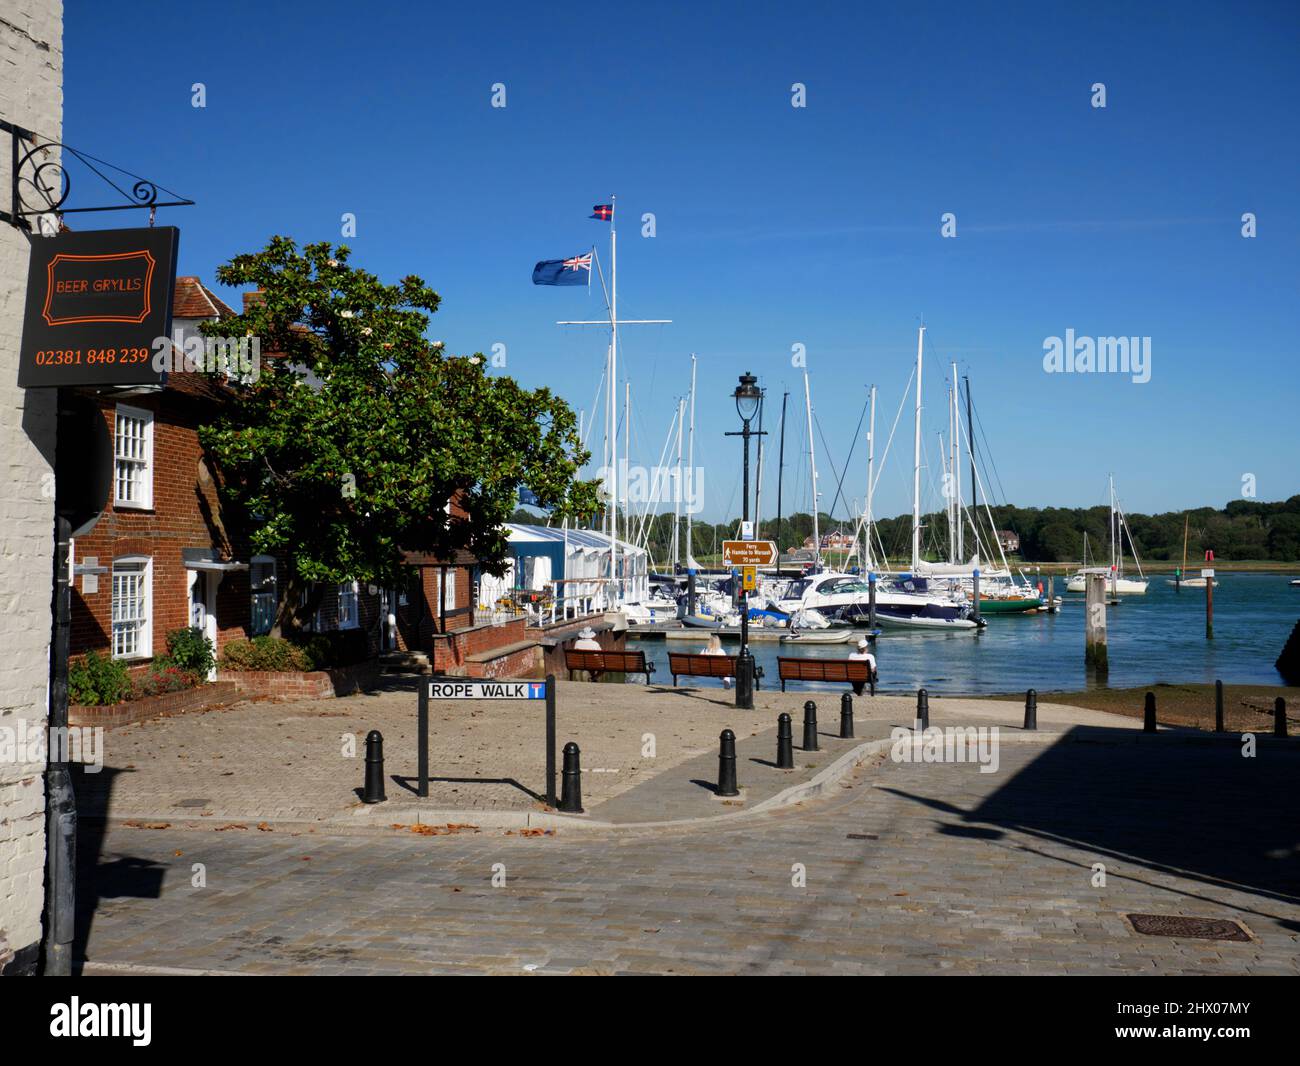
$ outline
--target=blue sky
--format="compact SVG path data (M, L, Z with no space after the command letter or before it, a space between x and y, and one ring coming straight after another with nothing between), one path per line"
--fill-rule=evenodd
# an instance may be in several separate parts
M877 384L879 453L913 365L918 322L927 322L925 445L932 458L946 423L944 381L951 359L968 375L1005 498L1021 506L1101 504L1113 470L1129 511L1163 511L1239 498L1243 474L1254 474L1260 500L1300 493L1298 359L1300 20L1295 4L1181 4L1134 12L1129 4L865 5L466 5L232 0L213 9L142 1L132 7L71 0L65 4L65 130L67 143L145 175L198 202L159 217L182 228L180 270L206 279L231 255L260 248L271 234L340 241L340 215L357 215L353 261L389 280L416 272L444 298L429 333L462 354L505 343L509 372L528 385L546 384L589 412L605 354L601 331L557 328L555 319L600 317L597 292L530 285L533 262L608 245L608 227L586 219L592 206L618 194L620 315L675 320L671 326L627 327L620 337L633 396L633 458L653 464L698 353L697 455L706 465L704 517L738 511L739 445L730 393L741 370L753 369L774 400L791 391L784 510L808 509L801 372L791 366L791 345L806 346L815 415L837 466L845 463L870 385ZM1070 329L1080 336L1150 336L1152 378L1044 373L1043 342ZM910 509L911 409L907 410L877 494L879 514ZM849 501L864 496L866 445L859 440L843 490ZM835 486L818 436L823 509ZM142 222L123 213L91 216L104 227ZM1258 237L1241 237L1242 213L1257 215ZM939 236L943 213L956 214L957 238ZM807 85L807 107L790 106L794 82ZM192 83L205 83L207 107L191 107ZM657 236L640 237L642 213L655 214ZM1106 108L1090 106L1094 82L1106 84ZM506 108L490 107L496 82L506 85Z

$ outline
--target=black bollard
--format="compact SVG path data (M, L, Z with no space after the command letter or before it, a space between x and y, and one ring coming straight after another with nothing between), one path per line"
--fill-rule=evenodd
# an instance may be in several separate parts
M803 751L815 751L819 750L817 734L816 706L814 702L810 700L805 702L804 707L803 732Z
M1151 733L1157 732L1156 711L1156 698L1153 692L1148 691L1145 695L1144 714L1144 732Z
M562 788L559 810L566 813L583 813L580 773L580 748L575 742L570 741L563 747Z
M717 795L725 797L733 797L739 795L736 772L735 735L730 729L724 729L720 735L719 769L717 791Z
M384 783L383 752L383 735L375 729L367 733L366 744L363 802L370 804L384 802L386 798Z
M916 728L919 730L926 730L929 726L928 691L924 688L920 688L917 693Z
M1282 697L1276 697L1274 707L1274 737L1285 737L1289 734L1287 732L1286 709L1286 700Z
M1221 680L1216 680L1215 685L1215 732L1225 732L1224 713L1224 695L1223 684Z
M781 713L778 718L778 728L776 766L780 769L794 769L792 734L792 721L789 713Z
M1031 688L1027 690L1026 696L1023 728L1026 730L1037 730L1037 697L1035 689Z
M840 719L840 739L854 739L853 703L851 694L845 693L841 696Z

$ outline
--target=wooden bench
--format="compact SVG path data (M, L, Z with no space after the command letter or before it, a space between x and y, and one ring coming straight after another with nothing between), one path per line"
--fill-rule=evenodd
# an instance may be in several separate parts
M861 695L864 686L870 686L870 695L875 696L878 673L866 659L840 659L801 657L779 657L778 662L782 691L785 691L786 682L792 680L804 681L843 682L852 685L856 694Z
M583 670L589 672L593 681L597 681L603 673L644 674L648 686L655 667L653 663L647 663L644 651L600 651L565 649L566 668L572 681L574 671Z
M676 653L669 652L670 671L676 688L678 676L692 676L726 678L736 676L737 656ZM761 688L760 678L764 677L762 667L755 664L755 688Z

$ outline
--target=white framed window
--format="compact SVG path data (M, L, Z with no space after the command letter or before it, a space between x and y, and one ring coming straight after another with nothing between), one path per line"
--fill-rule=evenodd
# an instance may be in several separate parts
M153 435L154 415L148 411L119 404L115 409L114 453L115 457L115 504L120 507L148 509L152 507Z
M358 604L358 586L356 581L342 583L338 586L337 609L337 621L339 629L355 628L359 625Z
M268 634L275 622L277 606L277 576L275 559L270 556L254 556L250 563L251 608L250 619L250 629L253 636Z
M131 557L114 560L112 571L111 640L113 658L130 659L149 657L151 653L151 560L146 557Z
M456 579L456 572L454 568L438 570L436 594L439 603L444 602L443 597L448 608L455 607ZM444 590L444 575L445 577L445 593Z

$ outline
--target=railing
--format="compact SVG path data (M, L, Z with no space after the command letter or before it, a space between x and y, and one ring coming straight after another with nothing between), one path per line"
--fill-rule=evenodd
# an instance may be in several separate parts
M604 613L617 598L610 586L622 583L606 578L585 578L549 581L544 590L511 589L492 602L484 602L475 594L474 625L499 623L523 616L530 626L547 625Z

